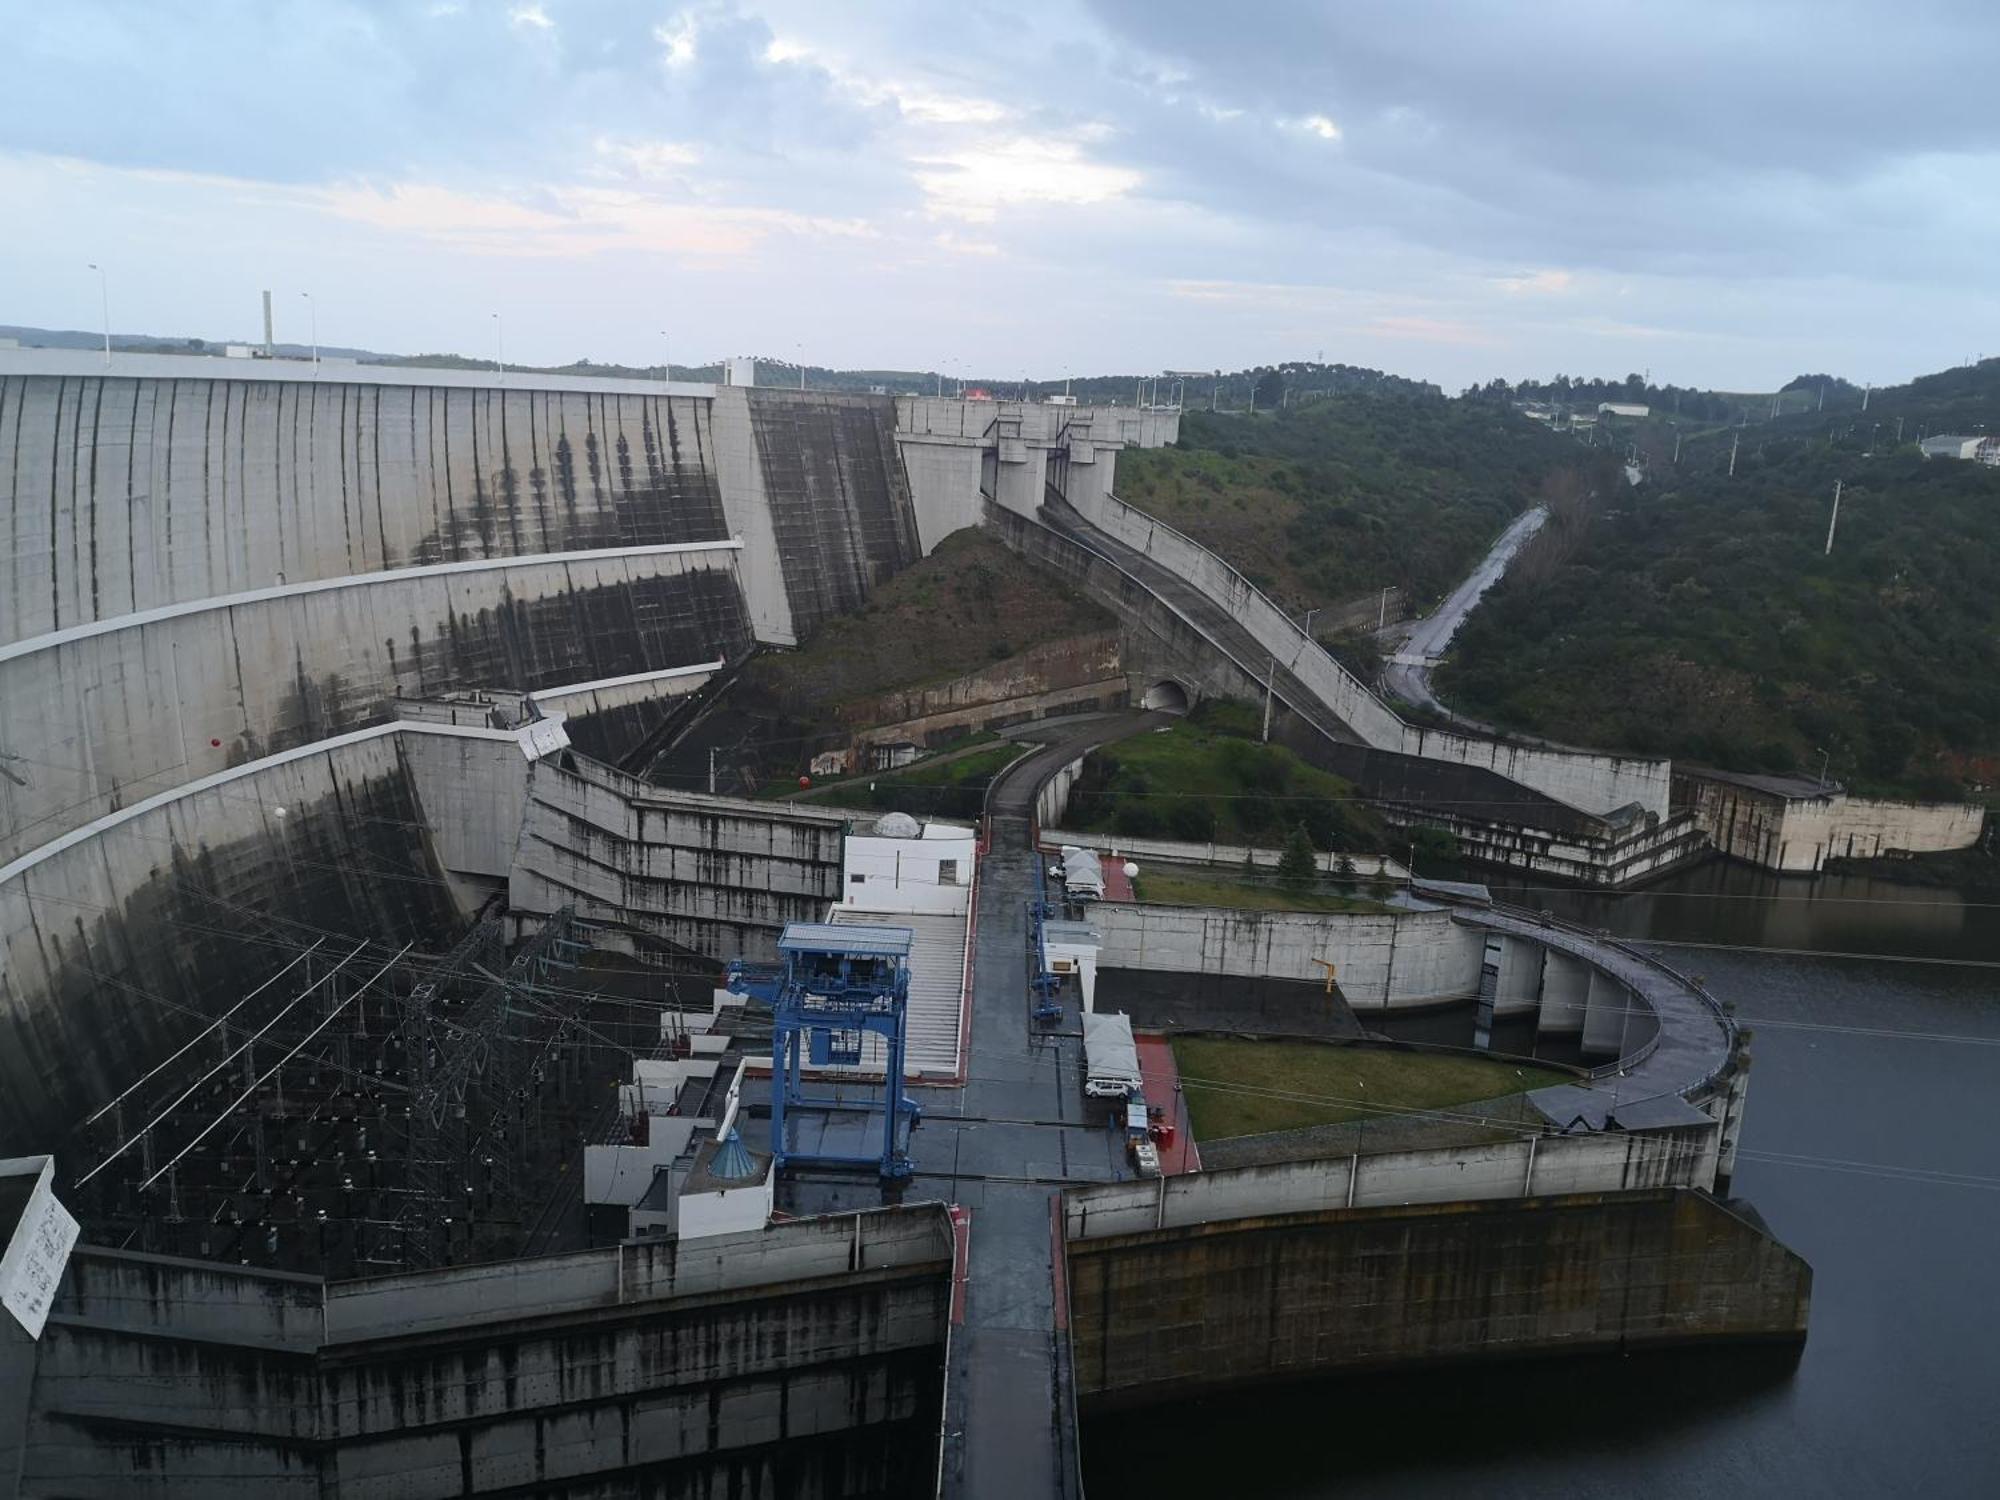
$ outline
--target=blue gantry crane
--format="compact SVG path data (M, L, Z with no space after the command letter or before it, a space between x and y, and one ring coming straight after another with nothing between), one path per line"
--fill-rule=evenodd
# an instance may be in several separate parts
M790 923L781 934L779 964L730 963L724 980L729 991L769 1005L773 1012L772 1153L777 1169L796 1163L849 1166L876 1164L883 1179L907 1179L913 1171L904 1123L913 1128L922 1117L918 1106L904 1095L911 928L889 926ZM805 1095L801 1084L804 1067L858 1066L867 1035L883 1038L882 1136L879 1156L790 1150L785 1128L787 1110L853 1111L853 1101Z

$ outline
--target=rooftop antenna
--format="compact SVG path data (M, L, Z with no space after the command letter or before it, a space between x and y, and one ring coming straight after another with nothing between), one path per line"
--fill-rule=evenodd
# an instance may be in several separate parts
M1834 493L1832 511L1823 555L1830 556L1837 524L1839 505L1843 481L1837 479Z

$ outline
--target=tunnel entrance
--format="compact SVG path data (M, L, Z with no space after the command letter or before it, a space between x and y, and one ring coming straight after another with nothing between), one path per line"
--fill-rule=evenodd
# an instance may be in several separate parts
M1190 697L1185 687L1177 681L1167 679L1155 684L1146 691L1142 698L1142 707L1148 710L1160 710L1180 714L1186 713L1190 706Z

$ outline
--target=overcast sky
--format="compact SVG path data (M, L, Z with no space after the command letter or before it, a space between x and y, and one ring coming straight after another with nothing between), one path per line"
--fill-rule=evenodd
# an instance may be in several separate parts
M304 339L308 291L326 343L491 355L499 311L509 360L658 362L753 352L843 366L933 367L993 375L1227 367L1317 355L1459 385L1493 376L1644 372L1682 384L1764 389L1809 368L1884 383L2000 350L2000 3L1684 0L1676 4L1097 0L1089 5L613 0L0 0L0 322L96 328L102 263L118 331L245 337L257 332L259 289L277 293L281 338Z

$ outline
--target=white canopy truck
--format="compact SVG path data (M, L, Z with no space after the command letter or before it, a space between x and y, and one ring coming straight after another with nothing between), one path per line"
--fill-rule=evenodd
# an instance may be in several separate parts
M1129 1018L1124 1013L1087 1013L1082 1017L1086 1067L1084 1091L1091 1098L1124 1099L1140 1095L1142 1083L1137 1053Z
M1065 889L1071 900L1103 900L1105 892L1101 860L1094 850L1067 844L1060 849Z

